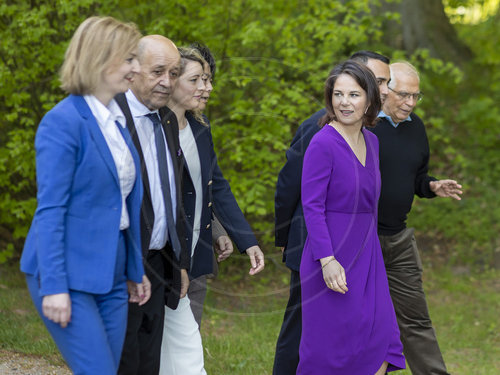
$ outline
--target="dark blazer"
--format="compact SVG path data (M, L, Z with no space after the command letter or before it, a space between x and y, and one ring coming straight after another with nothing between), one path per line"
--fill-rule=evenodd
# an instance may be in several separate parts
M187 248L185 240L184 227L185 222L182 205L182 193L181 180L183 159L178 136L178 127L175 114L165 107L160 110L160 116L168 147L174 166L174 172L176 187L176 197L177 201L176 212L176 221L177 231L181 245L181 253L178 260L171 249L167 249L166 256L167 260L166 271L165 269L167 286L165 298L167 306L173 309L176 308L179 300L181 283L180 276L180 269L189 269L190 261L190 253ZM114 98L122 109L127 121L127 125L140 158L141 164L141 173L144 186L144 193L141 211L141 239L143 256L146 256L149 246L152 234L154 219L154 212L152 204L151 193L148 175L143 153L130 109L127 102L125 94L119 94Z
M189 113L185 113L189 122L195 139L199 154L202 177L203 198L200 227L200 236L194 252L190 274L192 278L212 273L213 267L212 230L211 225L212 213L214 213L238 248L242 252L258 243L231 190L228 182L224 177L218 165L213 143L210 127L202 124ZM191 248L196 196L192 180L186 165L183 171L183 194L187 234L185 238L189 249Z
M119 237L122 200L116 167L111 153L97 122L83 96L70 95L59 103L44 116L38 128L35 140L37 172L37 208L25 244L21 260L21 270L40 279L40 295L67 293L69 289L97 294L107 293L112 289ZM133 157L137 173L134 186L126 201L130 223L129 228L125 231L127 251L126 277L130 280L141 283L144 272L140 246L140 208L143 190L140 173L140 161L127 130L122 128L122 133Z
M301 201L301 186L302 168L305 152L312 138L320 129L318 122L322 116L326 113L326 109L321 109L301 124L294 137L289 148L286 153L287 161L279 173L276 187L275 198L275 245L279 247L286 247L283 256L283 260L289 268L298 272L299 271L302 252L307 235L307 231Z

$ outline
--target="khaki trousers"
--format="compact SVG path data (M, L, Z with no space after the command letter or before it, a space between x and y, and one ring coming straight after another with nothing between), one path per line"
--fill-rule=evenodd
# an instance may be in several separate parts
M429 314L422 283L422 265L414 234L414 228L407 228L396 234L389 236L379 235L389 284L390 292L395 310L400 331L406 359L413 375L449 375L443 360Z

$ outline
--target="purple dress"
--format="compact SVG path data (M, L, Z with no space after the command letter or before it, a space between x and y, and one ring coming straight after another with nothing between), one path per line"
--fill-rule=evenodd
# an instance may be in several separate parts
M367 148L365 167L361 164L343 137L332 126L326 125L313 137L305 155L302 178L302 201L308 234L303 252L300 270L302 294L302 334L300 346L300 359L297 374L334 375L373 375L386 360L389 364L388 372L405 368L405 361L398 327L389 291L387 278L377 231L377 208L380 189L380 178L378 154L378 141L375 135L366 130L362 130ZM348 291L345 295L328 289L323 279L320 258L335 255L335 257L345 269Z

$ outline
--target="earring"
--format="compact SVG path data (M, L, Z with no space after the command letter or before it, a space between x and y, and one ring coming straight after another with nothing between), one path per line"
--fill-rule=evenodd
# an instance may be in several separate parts
M369 107L368 106L365 110L364 114L366 114L368 110Z

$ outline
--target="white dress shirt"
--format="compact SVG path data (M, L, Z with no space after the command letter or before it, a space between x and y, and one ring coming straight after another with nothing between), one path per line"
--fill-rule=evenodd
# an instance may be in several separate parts
M149 249L162 249L166 244L168 237L168 229L163 196L160 179L153 124L151 120L146 115L153 112L159 113L156 111L152 111L149 109L137 99L131 90L127 90L126 96L141 146L147 170L150 187L150 191L154 214L154 220L151 239ZM167 152L167 160L171 198L174 220L176 215L176 190L173 163L170 152ZM168 146L165 139L165 144L166 150L170 150Z
M120 230L126 230L129 226L129 217L126 204L126 199L133 188L136 177L136 171L132 155L121 133L117 127L116 120L125 129L125 118L120 108L113 98L107 107L93 95L85 95L84 98L96 120L111 153L116 167L121 194L122 202L120 224Z

